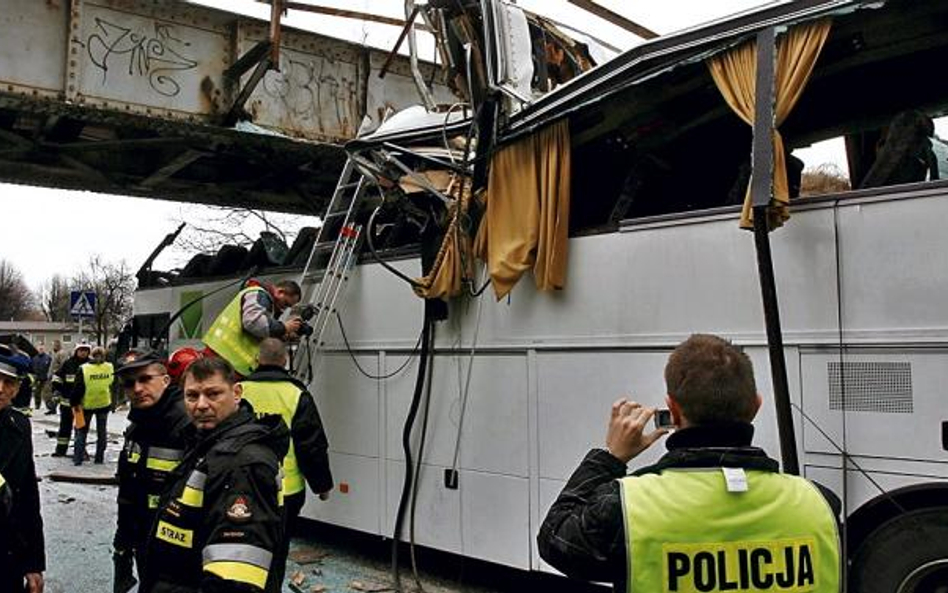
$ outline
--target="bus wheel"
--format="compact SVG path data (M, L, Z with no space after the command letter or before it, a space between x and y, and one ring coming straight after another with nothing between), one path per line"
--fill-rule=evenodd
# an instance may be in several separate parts
M867 593L948 593L948 506L911 511L897 517L884 524L871 533L858 549L853 557L850 575L849 590Z

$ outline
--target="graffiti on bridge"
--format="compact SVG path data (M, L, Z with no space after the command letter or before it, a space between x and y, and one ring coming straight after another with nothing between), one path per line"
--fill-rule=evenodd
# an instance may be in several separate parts
M129 76L146 77L149 85L155 92L167 97L177 96L182 88L173 75L198 67L198 62L183 56L190 44L177 37L173 25L154 22L154 31L151 36L101 18L95 18L95 32L89 35L85 47L92 62L102 73L102 83L107 84L110 67L126 69Z
M352 134L351 124L358 121L357 83L343 74L342 69L353 65L344 62L337 63L320 56L310 59L289 57L285 51L281 55L279 72L270 71L264 79L262 87L266 95L281 102L288 116L297 124L315 122L319 130L325 132L340 132L344 135Z

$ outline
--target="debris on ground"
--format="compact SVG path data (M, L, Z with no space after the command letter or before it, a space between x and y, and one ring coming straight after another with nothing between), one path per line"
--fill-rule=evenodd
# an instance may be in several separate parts
M322 576L322 574L323 574L321 569L317 567L316 567L312 569L312 574L315 576Z
M319 562L329 555L327 552L313 547L305 546L300 546L300 547L288 553L289 559L298 564L302 565L311 564Z
M73 502L76 500L74 497L61 494L60 494L58 498L58 502L62 504L68 504Z
M389 585L355 580L348 583L351 589L365 593L380 593L386 591L394 591L394 588Z
M306 578L305 574L302 571L298 570L291 575L290 579L291 583L300 586L304 583Z
M327 590L327 586L322 584L315 584L317 585L313 585L310 589L310 593L323 593Z
M118 481L116 475L102 475L70 473L68 472L55 471L49 473L48 477L51 481L58 482L64 482L82 484L117 485Z

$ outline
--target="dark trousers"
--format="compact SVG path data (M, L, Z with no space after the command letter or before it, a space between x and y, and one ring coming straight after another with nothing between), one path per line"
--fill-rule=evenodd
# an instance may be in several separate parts
M285 575L291 536L294 532L295 527L302 508L305 502L306 491L304 490L298 493L284 497L285 524L284 535L279 547L274 552L271 567L271 578L267 583L275 585L273 589L280 592Z
M93 418L96 422L97 437L95 459L96 464L104 462L104 455L107 443L107 419L109 412L109 408L103 408L101 409L84 411L85 419L85 425L82 429L77 428L76 431L73 460L76 465L80 465L84 460L86 456L86 448L87 436L89 432Z
M71 437L74 419L72 408L68 405L59 404L60 422L57 437L57 442L55 454L61 456L66 454Z
M43 394L45 389L47 385L47 381L43 380L37 380L34 385L33 394L34 404L34 408L38 410L42 408L43 402Z
M25 592L25 580L24 575L16 573L17 572L12 570L5 574L0 574L0 591L14 593L20 593Z

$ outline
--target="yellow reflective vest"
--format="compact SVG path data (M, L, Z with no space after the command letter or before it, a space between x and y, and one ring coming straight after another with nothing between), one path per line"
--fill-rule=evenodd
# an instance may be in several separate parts
M628 592L691 592L744 591L836 593L840 590L840 554L836 519L824 497L813 484L802 478L773 472L725 468L666 469L662 473L628 477L620 480L629 574Z
M81 366L84 384L84 394L82 402L82 408L90 410L95 410L109 407L111 403L111 387L114 377L113 364L106 362L97 364L90 362Z
M242 381L243 391L241 396L250 403L258 416L269 414L275 414L281 416L287 427L292 428L294 419L302 392L299 387L290 382L272 382ZM288 452L283 460L283 495L292 495L304 490L305 486L304 478L297 462L293 441L291 437L289 444Z
M259 352L259 339L244 331L242 323L242 301L244 296L252 292L265 291L265 287L253 286L241 290L228 304L215 320L203 338L204 344L230 363L240 375L247 376L251 374L257 363L256 359Z

